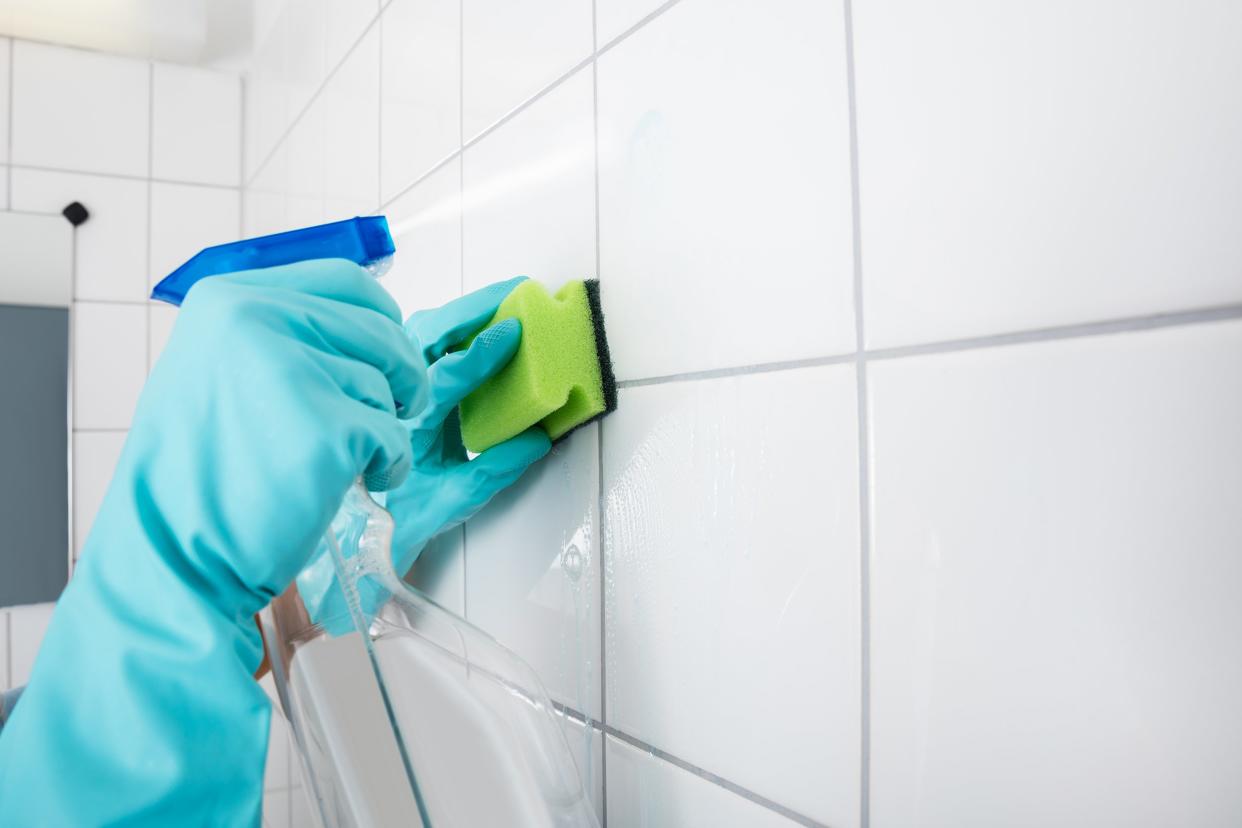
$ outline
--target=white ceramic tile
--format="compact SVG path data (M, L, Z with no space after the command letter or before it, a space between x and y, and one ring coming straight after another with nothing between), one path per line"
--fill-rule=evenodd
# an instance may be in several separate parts
M859 515L855 376L851 366L830 366L624 389L616 412L604 421L606 701L608 724L824 824L854 826L858 817L860 720Z
M873 826L1228 825L1242 814L1236 770L1242 766L1242 653L1236 645L1242 614L1236 586L1242 581L1242 513L1236 502L1242 487L1242 371L1242 323L1234 322L880 362L871 367L873 534L871 626L871 818Z
M0 166L0 210L5 210L9 209L9 191L10 171L7 166Z
M324 88L325 148L325 187L327 220L336 220L369 213L379 205L379 29L371 28Z
M10 684L15 687L27 684L55 605L51 604L38 604L11 608L9 610Z
M239 184L241 141L241 84L237 75L210 70L158 63L153 67L152 118L152 176L159 178L235 186Z
M74 386L73 393L74 427L78 429L127 429L146 378L147 360L147 315L145 306L137 304L103 304L86 302L74 304Z
M460 615L464 613L464 580L463 529L457 527L433 539L420 554L412 569L404 575L406 581L424 593L437 603L451 611Z
M164 303L152 303L149 310L148 372L153 369L169 339L178 313L178 308Z
M379 15L380 0L325 0L324 6L325 22L325 51L326 67L328 71L337 65L364 32L369 24Z
M7 163L9 158L10 78L11 42L8 38L0 38L0 164ZM4 202L0 202L1 207Z
M576 764L583 787L589 797L597 819L602 825L603 801L603 749L604 737L600 731L589 727L576 719L558 713L557 716L564 730L565 736Z
M287 194L286 215L283 229L311 226L326 221L325 188L327 161L325 154L326 129L324 115L327 104L324 97L315 99L293 128L273 161L273 168L269 173L276 174L282 167L286 177L283 192Z
M221 188L155 182L151 186L151 226L150 269L152 286L206 247L237 240L240 229L240 198L237 190Z
M382 282L398 301L406 318L416 310L437 307L460 295L462 279L461 256L460 159L456 159L389 205L386 212L396 248L392 267Z
M126 432L76 432L73 437L73 495L74 551L75 559L80 555L117 464L126 438Z
M286 100L285 119L281 129L282 133L303 110L312 97L318 93L330 68L327 63L327 0L291 0L286 5L279 30L284 41L281 53L280 90Z
M18 40L12 46L12 137L11 156L13 163L97 172L145 176L148 170L149 84L150 65L144 61Z
M601 48L661 6L666 0L596 0L596 21L597 43Z
M884 346L1167 311L1242 299L1242 249L1235 229L1242 210L1242 167L1236 163L1236 147L1242 144L1242 113L1233 79L1242 74L1242 6L1233 3L1183 5L1105 0L1088 8L1068 0L1033 4L994 4L981 0L928 4L912 0L857 3L854 20L860 159L862 245L868 344Z
M382 21L382 81L381 157L382 199L388 200L443 158L458 149L460 142L460 4L458 0L395 0L385 10Z
M613 738L606 738L607 766L608 824L617 828L770 828L792 828L796 823L754 802L646 752Z
M519 4L500 0L462 0L463 50L462 81L464 138L469 139L530 98L592 53L592 0L528 0Z
M144 181L82 174L16 169L12 171L12 209L27 211L58 213L71 202L78 201L88 209L91 217L75 230L76 246L75 297L79 299L114 301L143 301L147 294L146 264L148 184Z
M243 198L243 237L247 238L275 233L289 228L285 221L287 196L280 194L248 189Z
M780 13L755 0L723 0L713 3L680 3L599 59L600 251L612 354L620 379L837 354L855 348L848 113L841 3L794 0L780 4Z
M468 618L525 659L536 671L552 697L593 718L600 717L600 609L598 519L598 428L592 424L558 444L551 453L466 525L466 589Z
M524 274L555 287L567 280L592 277L595 270L594 176L591 77L581 72L464 153L463 225L465 290L470 291L486 284Z
M262 815L262 822L263 828L294 828L290 816L290 791L265 791L263 796Z
M248 182L266 165L272 152L288 124L290 103L287 96L282 94L283 52L286 30L277 25L255 51L244 80L243 104L245 113L243 131L245 177Z

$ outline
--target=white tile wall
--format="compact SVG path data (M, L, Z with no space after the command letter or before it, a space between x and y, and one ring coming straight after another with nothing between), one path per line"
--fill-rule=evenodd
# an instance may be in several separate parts
M398 239L398 263L386 281L407 312L521 272L554 284L599 273L622 392L618 414L579 437L472 523L431 546L411 579L516 647L569 706L587 708L598 691L605 725L656 754L610 739L605 773L599 737L574 746L611 825L1202 824L1235 824L1242 814L1227 773L1238 770L1237 657L1225 631L1236 628L1233 504L1242 453L1231 429L1241 348L1209 318L1242 316L1236 237L1239 109L1233 102L1238 12L1221 4L1030 4L854 2L851 38L843 3L748 0L391 0L344 59L329 58L327 0L287 0L249 83L247 228L267 231L383 207ZM1073 323L1096 329L1096 338L921 356L923 343ZM605 606L567 588L562 553L576 535L597 546L601 528L610 542L586 559ZM1199 308L1168 330L1122 335L1143 321L1106 319ZM857 148L851 151L850 53L854 55ZM1143 787L1123 798L1121 779Z
M150 251L150 287L154 285L205 247L237 240L240 233L240 197L235 189L155 182L151 186Z
M76 432L73 438L73 480L74 556L79 556L110 482L121 453L126 437L124 432Z
M723 0L711 3L683 3L606 54L599 61L600 223L600 271L609 288L608 312L615 328L644 328L645 336L619 338L612 349L619 377L625 379L837 354L855 349L848 111L841 4L807 0L782 1L779 14L755 0Z
M460 145L461 111L460 86L460 9L458 0L394 0L382 19L382 110L381 123L382 157L382 200L389 200L440 160L454 153Z
M11 162L15 164L146 177L149 164L150 64L144 61L18 40L14 43L12 63Z
M148 184L144 181L119 177L23 169L12 170L12 210L58 213L68 204L78 200L90 213L90 218L75 231L76 262L74 295L76 299L121 302L144 302L147 294Z
M324 89L325 158L330 160L324 169L327 220L338 220L369 212L377 206L379 189L379 93L380 47L378 27L372 27L356 46Z
M1242 6L1231 3L1134 3L1106 0L1087 7L1071 2L998 4L975 0L928 4L913 0L858 2L855 12L863 248L869 345L881 347L1242 301L1242 246L1235 228L1242 211L1242 168L1236 161L1242 122L1235 79L1242 73Z
M429 177L421 185L395 200L385 210L396 245L400 250L384 283L398 301L407 317L419 308L436 307L460 295L462 282L461 160L455 159Z
M75 306L73 318L73 356L74 362L73 393L74 428L88 430L111 429L127 429L146 378L147 366L147 310L142 304L111 304L79 302Z
M10 122L10 100L11 58L12 42L7 38L0 38L0 164L9 162Z
M605 608L608 723L627 733L830 825L854 825L858 810L859 752L859 537L855 379L850 366L829 367L623 390L618 410L604 425L604 490L606 494ZM720 723L737 718L763 726L724 728Z
M600 715L600 570L598 504L599 481L597 428L589 425L556 446L548 458L495 500L466 527L466 577L467 617L524 658L537 671L551 697L596 720Z
M609 779L608 796L608 824L625 828L775 828L792 828L796 823L768 809L644 751L609 736L606 744Z
M463 271L466 291L518 275L528 275L556 287L567 280L595 276L595 240L592 104L591 76L580 72L465 152L463 202Z
M873 824L960 825L966 813L974 823L999 825L1228 824L1242 814L1242 796L1231 782L1242 763L1242 724L1235 701L1242 693L1242 657L1235 643L1242 615L1235 588L1242 578L1242 514L1235 502L1242 485L1242 371L1242 322L1234 322L885 362L872 368L874 485L872 750Z
M238 187L240 174L241 86L237 75L195 68L157 64L153 73L151 174L156 178Z
M590 0L528 0L520 4L504 0L462 0L462 93L464 138L473 137L590 55L592 50L592 5Z

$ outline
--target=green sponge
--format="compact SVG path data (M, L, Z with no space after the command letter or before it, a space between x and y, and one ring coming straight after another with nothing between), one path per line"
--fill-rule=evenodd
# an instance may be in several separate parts
M467 450L478 453L510 438L539 423L554 441L616 408L616 388L604 332L598 280L574 281L565 284L553 297L538 281L526 280L513 289L499 307L489 325L513 317L523 325L520 345L511 363L469 395L460 404L462 438Z

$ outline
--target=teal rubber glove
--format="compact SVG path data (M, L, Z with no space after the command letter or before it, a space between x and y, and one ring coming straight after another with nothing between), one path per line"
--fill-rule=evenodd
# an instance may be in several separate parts
M409 431L412 467L403 484L388 492L385 506L396 521L392 543L394 569L399 578L410 570L422 550L435 536L466 521L550 450L550 440L542 428L534 427L470 459L462 443L456 407L463 398L510 362L520 344L521 326L515 318L484 329L503 300L525 276L485 287L436 309L417 312L404 324L408 335L429 366L428 375L429 401L423 409L404 423ZM331 552L322 546L311 565L297 577L298 588L310 617L336 635L353 630L344 596L337 584ZM363 612L372 616L387 596L380 591L361 594ZM468 348L453 351L474 336Z
M322 260L207 279L191 289L166 349L144 390L129 437L73 578L59 601L24 695L0 735L0 826L78 826L259 825L270 705L253 677L263 651L253 616L300 572L356 475L401 482L410 467L409 432L394 412L419 410L425 402L426 366L402 329L397 304L360 267L340 260Z

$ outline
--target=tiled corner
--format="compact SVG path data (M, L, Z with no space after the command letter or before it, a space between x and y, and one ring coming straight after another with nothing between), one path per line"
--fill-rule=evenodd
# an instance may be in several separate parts
M49 603L8 608L7 612L9 617L9 653L10 671L9 684L14 687L23 686L27 684L55 605Z
M146 294L148 185L145 181L104 176L36 170L16 169L12 171L12 208L18 210L56 214L76 200L87 208L91 217L75 230L76 262L74 293L76 299L107 301L144 301Z
M456 527L434 538L420 554L414 565L408 573L402 573L406 582L418 589L441 606L458 615L464 615L465 581L463 533L462 527Z
M151 184L150 285L154 285L206 247L237 240L240 230L240 200L238 191L233 189L156 182Z
M148 175L150 66L144 62L105 54L17 40L12 44L11 161L16 164L138 176Z
M147 308L141 304L111 304L80 302L73 305L74 392L73 396L74 428L90 430L128 428L147 373Z
M74 556L75 560L80 556L121 454L127 433L120 431L110 432L78 432L73 435L73 506Z
M381 3L377 0L324 0L325 32L325 65L328 72L338 65L379 14Z
M462 239L460 186L461 160L455 159L395 201L385 210L396 249L392 267L382 283L396 299L406 317L417 310L437 307L461 295L462 277Z
M10 73L12 42L9 38L0 37L0 164L5 164L9 162L10 86ZM0 208L4 205L0 201Z
M170 337L179 311L177 307L161 303L153 302L149 307L148 372L153 369L164 349Z
M230 186L239 186L241 142L241 85L237 75L199 68L157 63L153 66L151 173L154 178Z
M608 292L604 304L614 336L610 343L619 378L628 379L841 354L855 349L849 128L842 4L807 0L781 3L781 14L755 0L723 0L717 3L680 3L598 59L600 276Z
M703 778L612 737L606 737L607 767L608 825L618 828L682 828L686 826L712 826L716 828L791 828L798 824L775 812Z
M929 4L913 0L879 0L854 6L862 233L868 346L879 347L940 340L1242 301L1242 257L1236 218L1242 210L1242 171L1235 150L1242 142L1242 113L1233 79L1242 74L1242 6L1229 3L1197 6L1105 0L1086 9L1068 3L996 4L975 0Z
M382 20L382 80L381 157L382 201L389 200L460 146L460 0L394 0L385 9Z
M592 0L527 0L521 4L505 0L462 0L463 53L462 83L464 139L468 140L537 93L592 53Z
M874 535L872 556L871 809L872 825L1230 824L1242 813L1235 775L1242 762L1242 724L1235 701L1242 696L1242 658L1235 631L1241 629L1242 519L1236 496L1242 489L1242 372L1242 321L882 361L870 367Z
M324 87L323 93L325 136L325 187L327 220L338 220L371 213L379 202L379 88L380 54L379 26L371 28Z
M633 26L664 4L665 0L595 0L596 10L596 45L601 48Z
M517 484L499 495L466 526L466 602L467 618L516 652L534 668L552 697L595 719L600 716L600 568L598 516L598 428L592 424L557 444L546 458L530 468Z
M852 366L841 365L623 389L617 411L604 421L606 706L609 725L820 822L836 826L857 825L860 769L860 543L855 375Z
M580 72L464 153L463 225L464 256L463 269L466 292L516 275L527 275L555 287L568 280L592 277L595 271L594 144L591 77Z

